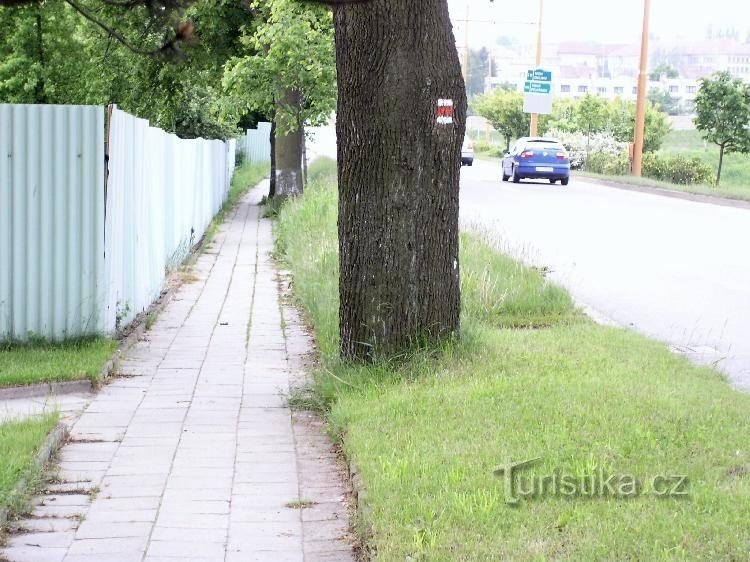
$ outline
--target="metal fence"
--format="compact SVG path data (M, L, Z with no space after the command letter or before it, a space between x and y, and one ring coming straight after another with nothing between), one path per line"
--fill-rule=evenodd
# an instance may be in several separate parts
M270 163L271 157L271 147L270 143L271 123L265 122L259 122L256 129L247 129L245 134L238 139L237 144L237 148L238 152L242 152L247 160L256 163Z
M227 197L234 161L235 141L204 140L200 139L186 140L149 125L148 121L115 109L111 112L109 140L109 174L107 183L105 241L107 299L105 328L109 333L124 325L145 309L159 296L167 270L181 263L193 245L199 240Z
M104 319L102 307L104 260L104 108L98 107L0 104L0 339L25 338L31 335L57 339L104 331Z
M0 104L0 340L27 339L33 335L55 340L92 334L112 333L147 308L160 293L168 270L183 261L193 244L199 240L227 197L235 159L236 141L182 140L115 108L111 113L108 130L108 161L105 186L105 110L101 107Z

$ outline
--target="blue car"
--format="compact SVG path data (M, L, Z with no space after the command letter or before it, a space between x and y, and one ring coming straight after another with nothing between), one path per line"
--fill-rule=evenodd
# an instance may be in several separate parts
M534 137L522 137L512 145L509 152L505 154L502 164L502 180L507 182L510 178L516 184L523 178L536 179L546 179L553 184L560 180L562 185L568 185L570 173L570 162L568 152L558 140L550 138Z

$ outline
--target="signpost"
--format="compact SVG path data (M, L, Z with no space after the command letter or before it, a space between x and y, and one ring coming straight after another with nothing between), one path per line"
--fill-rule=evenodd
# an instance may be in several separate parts
M524 89L525 94L526 93L551 94L551 84L549 83L529 82L525 82Z
M530 82L532 81L539 82L551 82L552 78L552 72L538 68L536 69L529 69L527 72L527 76L526 80Z
M527 71L526 81L524 85L524 112L535 114L550 114L552 110L552 91L551 87L552 79L552 72L541 68L535 68Z

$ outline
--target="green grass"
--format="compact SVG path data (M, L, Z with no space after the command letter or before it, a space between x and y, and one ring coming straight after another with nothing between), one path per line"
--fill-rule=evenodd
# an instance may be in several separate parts
M724 185L717 186L703 185L692 185L676 184L668 182L660 181L644 177L638 177L622 175L606 175L580 171L573 171L574 177L580 177L589 178L602 181L642 187L662 189L709 196L740 200L750 200L750 188L738 186Z
M463 235L461 248L463 301L462 338L433 349L420 349L403 358L366 365L343 364L337 357L336 194L331 182L319 177L302 198L283 206L277 227L278 249L293 271L295 293L314 326L322 356L312 401L298 394L299 402L320 405L329 417L331 432L362 474L366 495L361 501L358 527L371 551L381 560L745 560L750 550L750 446L750 396L733 390L713 370L693 366L663 346L629 331L596 325L576 312L568 295L544 281L544 276L492 251L482 237ZM646 481L659 475L687 475L689 497L681 499L641 495L632 499L541 496L524 500L516 508L506 502L503 481L492 473L497 465L540 457L539 463L522 474L542 476L557 471L582 477L600 474L633 475ZM544 326L536 329L516 329L508 326Z
M59 343L36 341L29 343L12 343L0 344L0 387L20 386L41 383L89 379L95 384L99 383L101 369L114 352L118 342L103 338L82 338L82 339Z
M711 165L714 170L718 168L719 150L717 146L704 141L697 130L671 131L665 139L662 148L662 152L673 153L679 153L688 157L697 156ZM750 199L750 155L734 154L727 154L724 159L721 182L721 188L737 188L744 189L747 194L745 198Z
M22 421L11 421L0 423L0 511L7 509L12 513L18 513L24 510L28 497L28 493L33 491L41 476L41 467L35 466L35 456L50 432L58 422L58 414L48 414L43 416L30 418ZM26 483L26 489L19 494L15 493L15 487L22 478Z

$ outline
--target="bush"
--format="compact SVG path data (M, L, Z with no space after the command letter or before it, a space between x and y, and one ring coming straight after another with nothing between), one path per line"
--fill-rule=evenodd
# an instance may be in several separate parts
M483 153L487 152L492 148L492 144L486 140L478 139L473 142L474 149L476 153Z
M643 175L658 180L679 184L710 184L713 180L713 168L698 157L689 158L679 154L669 155L662 154L646 153L643 160Z
M586 169L590 172L607 175L625 175L629 173L630 168L628 155L625 152L614 156L610 154L601 152L597 152L589 155Z
M586 161L587 153L589 158L600 153L602 159L609 158L616 158L627 154L627 143L619 142L610 133L595 133L588 138L584 133L563 131L558 129L551 129L545 135L559 140L568 151L572 169L583 169L594 171Z
M644 153L642 172L644 177L676 184L710 184L713 179L713 171L710 165L704 162L698 157L689 158L678 154L673 155L653 153ZM606 175L627 175L630 169L629 156L625 152L615 156L602 152L597 152L589 155L586 169L590 172Z

